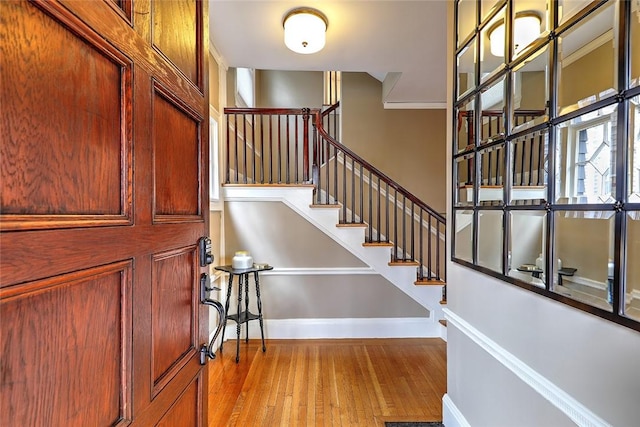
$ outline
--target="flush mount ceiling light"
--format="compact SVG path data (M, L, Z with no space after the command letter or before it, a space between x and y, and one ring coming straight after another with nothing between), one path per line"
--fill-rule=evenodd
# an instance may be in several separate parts
M311 54L319 51L325 46L325 35L328 25L328 21L325 15L321 12L315 9L304 7L289 10L283 21L285 45L291 50L297 53L306 54Z
M513 25L514 27L514 54L518 53L536 39L540 34L541 19L537 13L529 11L530 12L520 12L516 13ZM501 21L496 25L488 29L488 34L490 42L490 50L492 55L500 57L504 56L505 37L505 28L504 21Z

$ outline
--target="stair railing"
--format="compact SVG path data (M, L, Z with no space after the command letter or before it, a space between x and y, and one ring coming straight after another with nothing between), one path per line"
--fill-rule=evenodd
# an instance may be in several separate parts
M259 108L225 108L226 122L226 161L225 184L310 184L310 148L315 132L314 126L310 126L310 121L318 110L306 108L297 109Z
M445 282L445 247L446 225L444 217L338 141L337 137L339 129L338 111L339 103L325 109L225 108L226 122L226 161L225 184L311 184L315 185L314 204L340 204L340 224L366 226L366 244L392 246L391 262L417 265L417 281Z
M315 122L318 132L314 144L312 178L316 189L314 203L322 205L340 205L340 223L346 225L358 225L367 226L365 244L392 246L391 263L413 263L417 265L417 281L444 281L446 273L445 250L446 223L445 218L397 183L337 140L327 129L334 130L335 126L326 126L334 121L338 103L325 110L317 112Z

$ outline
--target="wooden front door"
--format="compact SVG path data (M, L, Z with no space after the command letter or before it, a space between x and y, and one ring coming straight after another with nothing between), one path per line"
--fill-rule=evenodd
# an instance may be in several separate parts
M141 0L45 1L0 0L0 163L1 200L0 231L0 424L4 426L206 426L207 375L200 361L200 349L207 339L207 308L199 303L199 278L206 268L200 266L197 241L208 232L208 26L208 2L196 0Z

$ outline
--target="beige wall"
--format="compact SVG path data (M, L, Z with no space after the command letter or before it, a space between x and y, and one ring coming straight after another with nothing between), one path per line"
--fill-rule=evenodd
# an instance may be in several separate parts
M565 107L575 104L579 101L608 89L614 88L614 54L613 41L607 41L601 46L564 67L560 64L559 98L558 103L560 110Z
M323 73L316 71L282 71L258 70L256 74L256 106L267 108L321 108L323 100Z
M226 103L225 107L232 107L236 106L235 97L236 75L236 69L231 67L227 69L226 81L227 83L226 88Z
M546 106L546 73L542 71L521 72L520 75L522 80L521 89L521 104L516 108L521 109L543 110Z
M439 212L445 212L445 179L446 159L445 154L446 114L445 110L385 110L381 101L382 83L365 73L342 73L342 142L370 163Z

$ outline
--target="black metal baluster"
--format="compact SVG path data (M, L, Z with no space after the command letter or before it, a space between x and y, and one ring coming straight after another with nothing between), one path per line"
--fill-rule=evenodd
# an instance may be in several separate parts
M382 226L381 223L381 211L380 213L381 207L381 193L380 180L380 176L377 176L377 219L376 223L377 237L377 241L380 242L380 235ZM370 192L372 191L372 187L373 183L370 182Z
M390 220L389 215L390 211L389 200L389 185L387 181L385 181L386 186L385 193L386 214L385 219L386 225L385 230L386 242L389 243L390 239Z
M286 142L285 165L285 181L288 185L290 182L290 152L291 148L290 129L290 115L288 114L285 116L286 120Z
M278 172L277 177L277 182L281 184L282 178L282 157L281 142L282 138L281 121L282 118L279 114L277 117L278 122L277 131L277 139L278 163L277 168Z
M374 226L372 218L373 212L372 213L373 208L372 197L372 172L373 171L369 170L369 178L368 176L369 185L368 183L369 188L368 207L369 213L368 217L369 217L368 225L369 237L368 241L371 242L373 234L373 226ZM363 190L363 186L362 167L361 168L361 195ZM363 205L361 200L362 223L364 222L364 218ZM361 198L362 199L363 195Z
M432 264L433 264L432 257L432 233L431 229L432 225L432 216L433 215L429 214L428 219L428 234L427 232L428 240L428 245L427 249L428 259L428 279L431 280L432 278L432 273L433 269Z
M251 128L252 126L251 135L251 143L253 148L252 163L252 180L255 184L256 180L256 157L257 153L256 149L255 126L255 114L251 114Z
M415 245L414 247L415 239L415 222L414 211L415 205L412 199L411 204L411 213L410 222L411 226L410 228L411 236L410 243L411 253L410 255L412 260L415 260Z
M269 119L269 182L273 184L273 122L274 116L270 114Z
M424 273L423 268L424 270L423 245L423 238L424 230L423 219L423 215L424 209L420 207L419 216L419 271L418 280L422 280L424 277Z
M294 175L295 179L295 183L299 183L299 152L298 154L299 146L299 138L298 131L299 133L298 119L302 116L296 115L295 118L295 134L294 139L295 143L294 154L294 160L295 158L294 165L295 173Z
M343 196L342 201L343 199L342 214L342 222L347 223L347 211L346 213L347 205L347 199L348 201L346 190L347 192L346 181L347 183L346 170L346 166L347 160L346 153L343 153L343 159L342 163L343 177L342 192ZM337 156L336 159L337 161Z
M364 216L363 208L364 190L363 166L362 164L363 163L359 163L360 183L360 217L363 218Z
M340 155L336 146L335 155L333 159L333 202L337 204L338 198L338 158ZM344 163L345 159L343 153L342 158L342 164L344 168Z
M248 170L247 161L247 136L246 127L247 119L245 114L242 115L243 133L243 165L244 163L243 172L244 177L243 181L246 185L247 181Z
M356 173L354 159L351 159L351 193L352 191L351 198L351 223L355 223L356 204L355 203L355 171Z
M265 165L264 164L265 159L264 140L264 122L265 116L261 114L260 119L260 183L264 183L264 169Z
M237 114L235 114L235 167L235 183L239 183L239 162L238 143L238 129Z
M407 261L407 252L406 247L407 249L406 240L406 197L403 193L402 212L401 210L402 218L402 244L403 256L403 260Z

